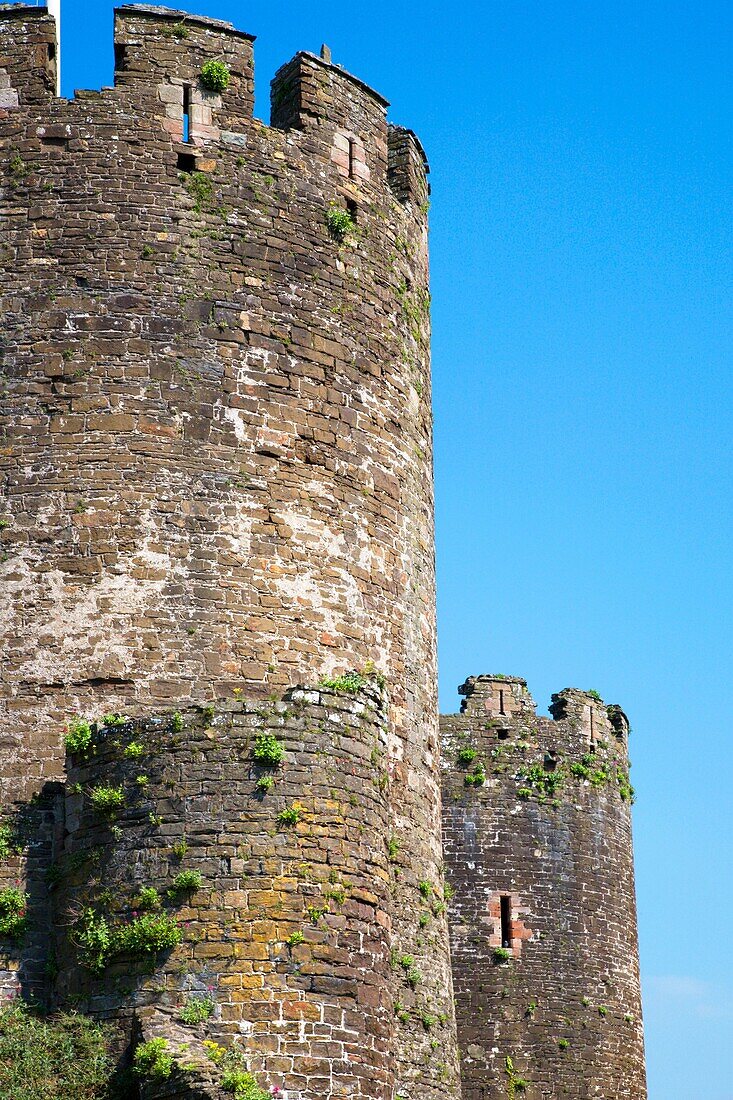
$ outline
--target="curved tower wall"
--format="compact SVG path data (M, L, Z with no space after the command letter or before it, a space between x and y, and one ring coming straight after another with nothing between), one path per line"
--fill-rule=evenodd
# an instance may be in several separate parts
M646 1096L631 830L626 718L618 707L606 708L596 695L569 689L552 697L553 720L537 716L526 682L518 678L481 676L469 679L460 690L465 697L461 714L442 716L443 756L444 841L447 876L456 893L450 909L451 944L464 1100L496 1100L521 1092L528 1100L603 1097L638 1100ZM486 773L485 784L472 782L480 765Z
M0 434L2 737L0 768L6 800L29 795L63 773L62 732L71 718L121 712L143 720L236 694L256 701L372 661L386 677L389 701L383 752L400 871L393 895L406 901L378 919L383 949L419 958L427 990L444 1000L451 989L445 920L426 939L418 926L418 881L440 882L440 804L436 702L426 165L418 140L409 132L386 124L386 102L363 83L319 57L301 53L274 77L272 127L252 118L252 37L215 21L135 4L115 12L115 88L54 99L54 22L39 8L0 10L1 421ZM455 1095L451 1038L438 1069L418 1046L428 1044L416 1024L415 1039L400 1043L379 1097ZM205 60L224 59L232 82L221 96L203 90L198 77ZM339 242L328 229L329 210L349 208L357 229ZM382 1012L387 1043L398 1024ZM216 762L207 781L220 780Z

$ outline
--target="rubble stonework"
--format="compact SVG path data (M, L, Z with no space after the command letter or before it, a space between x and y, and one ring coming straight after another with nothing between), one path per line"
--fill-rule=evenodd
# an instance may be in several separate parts
M222 1071L204 1041L239 1052L262 1087L281 1089L282 1100L457 1100L461 1096L443 859L437 704L426 158L413 132L386 122L387 101L323 54L298 53L273 79L270 126L254 118L253 37L225 23L163 8L132 4L115 10L115 87L56 98L56 26L45 8L0 5L0 445L0 789L13 836L0 886L19 880L29 897L23 944L5 945L0 990L61 1007L72 1004L119 1026L121 1051L162 1037L183 1067L172 1081L144 1084L144 1097L220 1097ZM462 892L453 922L460 1013L496 1011L482 969L473 994L466 983L465 926L501 918L501 883L486 866L486 897ZM466 1097L504 1095L505 1071L482 1045L478 1059L463 1049ZM515 911L516 962L537 974L535 891L521 885ZM173 938L157 950L131 956L128 939L153 913ZM460 879L453 828L467 809L449 782L446 843L451 877ZM614 905L633 899L628 831L610 814L624 874ZM195 997L211 998L211 1018L192 1026L180 1014ZM526 1095L557 1096L551 1057ZM282 760L263 768L255 747L264 735L282 747ZM89 745L67 754L63 736L88 721ZM596 1061L613 1050L591 1027L586 1046ZM204 74L213 61L226 79L214 90ZM533 1032L516 1051L531 1062ZM567 843L587 844L581 829Z

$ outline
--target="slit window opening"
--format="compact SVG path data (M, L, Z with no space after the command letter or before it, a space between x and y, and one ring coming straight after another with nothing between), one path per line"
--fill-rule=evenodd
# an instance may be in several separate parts
M511 897L507 895L502 895L500 903L501 907L501 946L505 949L511 949L512 945L511 934Z
M183 143L191 143L191 89L189 85L184 85L183 90Z
M350 180L355 178L356 152L356 144L355 140L350 138L349 141L349 158L348 171Z
M506 714L505 708L504 697L504 689L499 689L499 711L502 716Z

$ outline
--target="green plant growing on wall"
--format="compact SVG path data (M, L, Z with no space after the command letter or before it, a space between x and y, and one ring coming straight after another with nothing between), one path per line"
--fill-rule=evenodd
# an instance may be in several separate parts
M354 233L356 226L352 215L346 210L336 204L332 204L328 209L326 213L326 224L329 232L332 238L339 243L343 243L349 235Z
M524 1092L528 1087L528 1082L522 1077L517 1074L511 1057L507 1056L505 1060L505 1071L508 1079L507 1086L507 1094L508 1100L514 1100L517 1092Z
M565 1038L558 1039L558 1045L559 1049L563 1050L567 1050L570 1045L569 1040Z
M211 996L207 995L196 995L188 998L180 1013L180 1017L184 1023L193 1026L197 1025L211 1018L215 1010L215 1003Z
M199 78L202 85L206 90L216 93L222 93L229 87L231 80L231 74L229 68L223 61L213 59L204 63L201 70Z
M127 955L140 959L171 949L181 943L182 931L176 920L166 914L157 912L146 912L124 924L116 927L111 926L106 917L89 908L84 911L76 929L75 939L83 964L95 973L101 973L113 958L123 955Z
M162 903L159 893L155 887L143 887L139 892L136 902L137 909L144 911L151 911L160 910Z
M123 757L127 759L138 759L144 755L145 748L142 742L134 740L128 744L123 751Z
M472 772L469 772L464 778L465 785L483 786L486 780L486 773L484 765L481 763L477 763Z
M65 747L69 753L80 755L84 755L88 753L92 745L92 731L89 722L81 718L77 718L70 722L64 740Z
M431 883L427 880L422 880L419 884L418 888L420 893L426 900L430 898L433 892L433 888Z
M338 677L332 678L322 678L319 682L319 687L337 692L355 694L365 686L367 682L364 676L357 672L348 672Z
M399 839L394 836L390 836L387 841L387 847L388 857L391 863L395 861L400 850L401 846Z
M292 948L301 944L305 941L305 934L299 930L291 934L286 941L287 947Z
M198 870L181 870L175 877L168 892L169 896L173 897L185 894L191 894L197 891L202 887L203 883L202 875Z
M263 731L256 735L253 751L253 758L256 763L265 767L276 767L282 762L284 754L284 744L273 734Z
M117 728L128 724L130 720L129 717L116 713L109 713L104 715L101 721L101 726L112 728Z
M7 939L16 942L21 940L27 928L27 911L28 895L17 887L6 887L0 891L0 938Z
M6 822L0 825L0 863L7 861L13 855L20 851L21 847L17 836L12 826Z
M176 710L171 718L171 728L173 732L178 733L182 732L184 728L184 720L182 714Z
M255 784L256 790L264 794L269 792L273 787L275 783L274 777L271 775L266 775L259 777Z
M492 954L493 959L496 964L500 964L508 961L512 957L511 952L509 949L502 947L497 947L493 949Z
M172 1075L176 1066L175 1060L170 1052L167 1041L163 1038L154 1038L138 1046L133 1057L133 1068L136 1075L141 1078L153 1081L160 1081L169 1079Z
M465 767L473 763L477 755L477 750L467 746L460 749L457 755L457 760L458 764Z
M96 785L90 792L89 797L92 804L96 810L107 815L112 815L124 806L125 802L125 798L123 789L121 785L116 787L104 785Z
M287 826L293 826L299 823L302 817L304 810L298 803L294 803L293 805L284 809L279 813L278 818L279 824Z
M172 845L171 850L173 856L179 861L184 858L188 850L188 846L186 838L184 837Z

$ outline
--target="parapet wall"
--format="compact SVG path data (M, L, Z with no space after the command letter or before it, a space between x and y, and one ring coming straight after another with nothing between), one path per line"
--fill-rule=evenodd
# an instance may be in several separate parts
M646 1096L630 814L633 793L628 776L628 722L619 707L606 707L597 694L567 689L552 697L553 720L538 716L523 679L483 676L469 679L459 690L465 697L461 714L442 716L443 758L444 841L447 876L456 893L450 909L451 945L464 1100L496 1100L520 1092L530 1100L598 1097L639 1100Z

